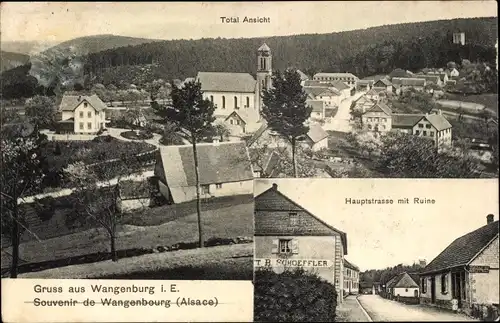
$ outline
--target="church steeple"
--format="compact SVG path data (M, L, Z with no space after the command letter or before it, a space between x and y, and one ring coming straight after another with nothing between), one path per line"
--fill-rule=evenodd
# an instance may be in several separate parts
M264 44L259 47L258 52L257 73L261 72L270 73L272 72L272 58L271 51L267 44L264 43Z
M263 91L270 89L271 85L272 67L272 59L271 50L268 45L264 43L258 48L257 53L257 74L256 72L257 80L257 92L255 98L255 106L259 109L259 115L263 105L262 98Z

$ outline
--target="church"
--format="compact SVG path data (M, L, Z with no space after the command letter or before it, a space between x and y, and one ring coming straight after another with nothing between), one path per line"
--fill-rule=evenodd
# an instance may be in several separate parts
M215 110L214 114L219 122L224 122L230 130L232 135L238 136L254 131L259 128L260 114L263 105L262 98L263 90L271 88L272 64L272 57L270 48L265 43L257 49L257 64L256 79L249 73L209 72L198 72L196 80L201 83L201 89L203 92L204 98L209 100L215 105Z

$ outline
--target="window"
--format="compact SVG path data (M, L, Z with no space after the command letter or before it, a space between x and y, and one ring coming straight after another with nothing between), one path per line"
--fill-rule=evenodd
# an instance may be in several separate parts
M80 118L83 118L84 116L83 110L82 112L81 110L79 114Z
M370 131L372 128L372 127L369 123L367 126Z
M216 185L216 189L221 189L222 187L222 183L217 183Z
M234 96L234 109L238 109L238 100L236 96Z
M233 125L233 121L234 120L230 119L230 124Z
M420 131L418 130L416 130L415 134L418 135L420 134Z
M250 100L248 96L246 98L246 108L250 107L249 106Z
M419 129L420 128L423 128L423 124L418 124Z
M425 126L428 130L429 128L430 130L431 126L430 124L426 124Z
M299 221L298 214L293 212L291 213L289 213L289 219L290 225L295 226L293 225L298 225L299 223Z
M87 108L88 107L88 103L86 102L84 102L84 107Z
M424 136L427 136L427 131L424 130L423 133Z
M85 123L81 122L79 124L79 129L82 130L84 129L84 124Z
M225 104L226 104L225 100L225 96L222 96L222 109L225 109Z
M427 293L427 282L426 278L422 278L421 281L421 287L422 293L425 293L423 294Z
M385 130L386 126L385 128L385 125L381 125L381 129L384 130Z
M430 136L434 136L434 132L432 130L430 133Z
M210 100L213 105L214 100L213 95L210 95Z
M385 118L381 118L382 123L383 122L386 122L388 120Z
M92 124L93 123L89 122L87 123L87 127L89 130L92 129Z
M441 277L441 293L443 294L447 294L448 291L447 276L446 274L442 274Z
M236 120L236 124L239 125L240 125L240 120Z
M405 292L408 292L408 288L405 288Z
M90 110L87 115L89 119L90 118L92 117L92 113Z
M99 111L97 111L94 113L98 116L99 115Z
M279 242L279 253L291 253L292 249L292 240L288 240L280 239Z
M201 185L202 193L203 194L210 194L210 186L208 185Z
M262 88L265 88L265 80L262 80L261 85L262 83Z

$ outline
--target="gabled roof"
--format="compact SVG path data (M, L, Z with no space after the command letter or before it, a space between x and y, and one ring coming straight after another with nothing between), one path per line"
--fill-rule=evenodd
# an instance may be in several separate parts
M307 99L306 104L312 107L312 112L318 112L323 113L325 106L325 102L320 100L308 100Z
M318 73L314 75L313 78L322 77L342 78L357 78L356 76L351 73Z
M224 121L228 120L230 117L234 116L238 116L245 124L249 123L249 122L251 118L249 114L245 109L237 109L239 110L235 110L232 112L226 117L225 117Z
M333 87L339 90L340 91L345 90L351 88L343 82L341 81L333 81L332 83Z
M249 93L254 93L256 86L256 81L253 76L248 73L238 73L216 72L199 72L196 79L198 81L201 83L201 90L205 92L226 92Z
M317 87L328 88L332 88L333 86L333 84L326 82L322 82L315 80L308 80L304 81L304 88L307 87Z
M301 71L297 69L296 71L299 75L302 82L303 81L309 80L309 76L308 76L304 73Z
M439 131L446 129L453 127L452 126L449 122L443 115L439 114L431 114L423 116L431 123L431 125Z
M422 270L421 275L424 274L441 271L448 270L454 267L466 266L495 238L499 236L499 222L498 220L481 227L460 237L455 240L447 247Z
M328 133L319 125L317 124L313 124L309 126L309 130L307 134L307 137L309 137L313 143L316 143L328 137Z
M396 77L392 79L392 83L396 85L411 86L425 86L426 80L423 78L402 78Z
M399 275L397 275L392 278L385 284L387 288L393 288L396 283L397 283L397 279L399 278Z
M337 89L333 88L325 87L304 87L303 90L306 94L310 95L314 99L318 96L338 96L341 94L340 93Z
M219 143L201 143L197 144L197 154L199 163L200 185L245 181L253 179L253 174L250 161L249 154L244 142L223 142ZM160 162L162 167L162 172L156 175L167 184L175 201L177 194L183 194L185 189L196 185L194 164L193 157L193 149L191 145L182 145L178 146L161 146L159 153Z
M380 102L378 103L377 103L372 107L366 111L366 113L371 112L383 112L388 115L390 115L392 114L392 110L385 104L381 102Z
M107 107L101 99L95 94L90 96L80 95L82 96L76 95L64 95L59 106L59 111L74 111L79 104L85 101L93 107L97 111L104 111Z
M370 89L367 93L366 92L364 96L370 96L379 95L379 92L376 90L372 88L373 89Z
M408 274L417 285L418 287L420 284L420 274L418 273L408 273Z
M409 72L400 68L397 68L395 69L388 75L392 78L402 78L409 77L413 74L407 73Z
M249 147L259 139L266 130L267 130L268 126L267 122L264 119L262 123L262 124L252 136L247 141L247 146Z
M345 258L344 259L344 266L350 269L357 271L359 271L359 267L356 266L351 263Z
M392 127L397 127L402 128L413 127L420 120L425 116L422 114L392 114Z
M417 288L419 287L419 283L415 281L414 280L408 273L404 272L400 274L399 274L394 282L392 286L392 288Z
M295 228L286 227L286 229L297 230L297 232L292 232L293 235L307 235L311 236L320 235L340 235L343 244L344 254L347 254L347 234L335 228L307 210L302 206L288 197L278 190L277 184L273 184L271 188L254 197L254 208L256 212L261 211L274 211L278 210L297 211L303 211L317 222L321 227L321 232L317 232L313 229L302 225ZM255 235L276 235L280 229L273 226L264 225L259 221L260 217L256 216L255 221ZM278 214L274 212L270 212L264 216L273 216ZM285 232L280 232L280 236Z
M384 86L389 86L393 84L387 79L383 78L382 78L378 80L373 83L375 85L377 83L382 82Z

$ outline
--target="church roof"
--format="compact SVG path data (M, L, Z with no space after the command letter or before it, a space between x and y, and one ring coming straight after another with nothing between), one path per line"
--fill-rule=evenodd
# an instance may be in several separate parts
M239 73L217 72L199 72L196 79L201 83L201 90L205 92L226 92L249 93L254 93L256 86L256 81L251 74L247 73Z
M269 46L265 43L264 43L259 47L258 51L270 51L270 50Z

